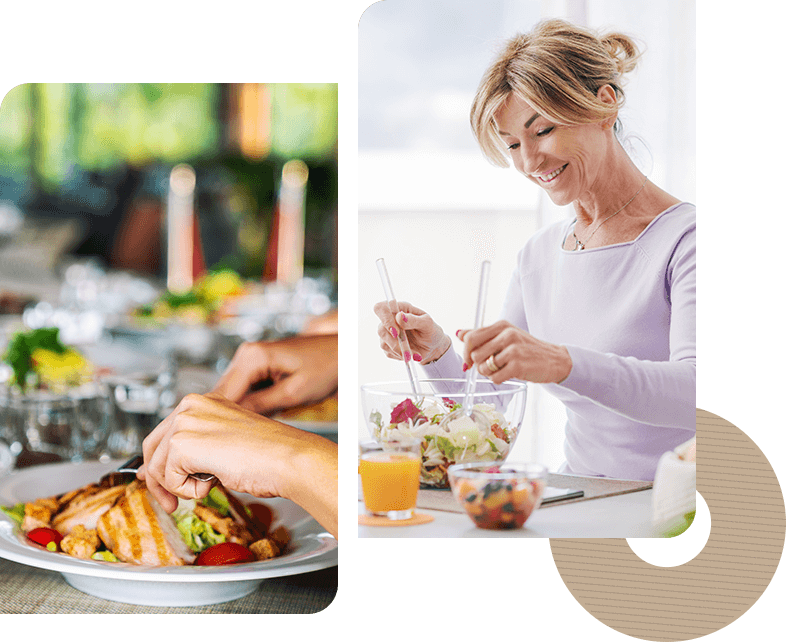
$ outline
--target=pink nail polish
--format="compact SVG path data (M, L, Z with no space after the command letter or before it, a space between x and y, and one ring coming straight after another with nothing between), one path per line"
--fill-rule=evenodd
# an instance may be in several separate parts
M390 331L391 335L395 338L398 338L398 332L396 328L392 327L391 326Z
M405 363L409 362L410 361L412 357L410 352L408 351L404 351L404 359Z
M465 373L469 368L468 364L464 363L462 366L462 369Z
M413 353L413 359L418 362L422 361L422 357L421 355L417 353Z
M402 321L403 323L407 323L407 319L408 321L406 314L402 314Z
M457 330L455 334L456 334L457 338L458 337L461 330L459 330L461 329Z

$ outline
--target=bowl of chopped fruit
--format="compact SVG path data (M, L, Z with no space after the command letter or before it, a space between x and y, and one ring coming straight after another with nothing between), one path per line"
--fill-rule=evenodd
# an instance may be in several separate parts
M455 464L447 470L452 492L455 498L467 514L480 529L500 530L521 528L540 505L546 484L548 470L544 466L533 463L508 463L492 466L485 464Z
M527 383L512 381L494 385L490 380L477 381L474 393L468 396L464 379L431 379L420 381L418 394L414 394L408 382L393 382L362 385L362 399L367 425L372 437L379 442L420 439L422 457L420 478L421 486L435 488L448 488L449 484L447 473L449 466L459 463L478 462L500 462L506 459L521 429L527 397Z

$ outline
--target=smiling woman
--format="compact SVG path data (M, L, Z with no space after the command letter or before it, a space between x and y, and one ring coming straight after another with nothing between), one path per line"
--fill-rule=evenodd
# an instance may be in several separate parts
M483 76L469 115L474 133L487 159L503 167L509 162L558 205L572 205L576 218L542 228L519 252L499 323L457 335L464 344L463 360L428 313L400 301L401 312L393 318L384 306L378 306L380 345L388 356L400 359L395 334L410 330L410 343L430 378L458 376L472 366L496 384L515 378L540 384L566 406L565 459L561 472L652 481L660 456L688 439L695 430L695 207L663 191L638 168L619 141L617 117L625 97L622 89L624 74L635 66L640 54L632 38L620 33L601 34L556 18L539 23L531 32L511 38Z
M622 33L597 34L560 20L541 22L532 32L511 38L482 79L471 109L470 118L473 130L483 152L490 162L506 168L510 159L517 170L542 187L557 206L574 203L577 217L569 239L565 241L566 249L585 249L591 241L596 246L634 240L657 214L678 201L650 183L641 200L649 196L651 202L636 212L632 207L616 226L607 225L600 237L594 238L600 228L632 203L649 183L619 142L619 111L625 100L623 88L626 74L635 68L641 54L633 39Z
M470 116L473 128L482 149L491 161L505 168L507 161L494 128L495 115L513 93L536 110L524 123L527 130L539 115L562 125L596 123L611 119L615 124L618 111L624 103L622 75L634 69L640 55L634 41L624 34L612 33L599 38L592 33L559 20L543 22L529 34L522 34L510 39L496 61L486 72L475 97ZM599 91L605 87L611 88L613 99L609 99L608 93Z

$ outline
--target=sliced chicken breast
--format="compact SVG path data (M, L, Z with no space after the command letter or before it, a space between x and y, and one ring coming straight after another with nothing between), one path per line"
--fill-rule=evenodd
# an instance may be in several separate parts
M193 563L196 556L187 546L179 532L173 518L162 508L141 482L134 482L126 488L125 493L112 508L98 518L97 529L100 537L109 550L121 561L140 565L161 566L187 565Z
M72 495L68 501L62 504L59 510L52 519L52 526L62 534L67 535L71 533L76 525L83 525L87 530L96 529L99 517L111 508L119 497L123 495L126 487L120 486L103 489L95 485L82 489L79 493Z

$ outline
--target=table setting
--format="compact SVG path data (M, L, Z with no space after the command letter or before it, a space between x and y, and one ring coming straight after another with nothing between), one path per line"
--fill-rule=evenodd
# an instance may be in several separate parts
M518 461L510 456L524 425L529 383L513 379L498 383L478 376L478 364L465 365L465 378L420 378L405 329L394 334L407 376L406 380L361 384L362 415L370 439L358 443L358 537L515 537L584 538L673 537L687 530L695 516L696 494L695 438L661 455L654 481L584 475L550 470L538 461ZM487 296L489 261L482 261L473 328L482 328ZM376 261L391 318L401 314L384 259Z
M309 282L294 288L256 288L236 297L231 332L227 324L161 319L132 331L127 324L138 308L161 300L161 294L141 287L131 288L117 275L74 266L63 281L60 299L32 301L20 315L2 318L4 344L0 376L0 537L0 613L195 613L318 612L332 602L337 586L337 541L297 504L278 498L265 500L263 509L273 516L268 533L280 526L289 534L286 546L273 558L251 558L241 563L214 565L154 566L82 558L40 547L10 514L45 498L61 497L83 486L91 487L130 457L141 452L142 440L188 393L207 394L217 382L233 351L242 341L288 336L324 305L324 288ZM280 412L278 419L337 441L336 398L323 401L322 410ZM277 300L277 312L265 307L266 319L252 311L260 300ZM232 496L250 507L259 501L250 496ZM293 311L277 327L276 320L291 303ZM29 600L33 593L45 594L46 599ZM84 292L111 294L85 298ZM307 301L317 295L320 301L310 307ZM123 308L118 300L119 291L125 292ZM97 328L84 320L98 317ZM148 304L136 295L147 292Z

